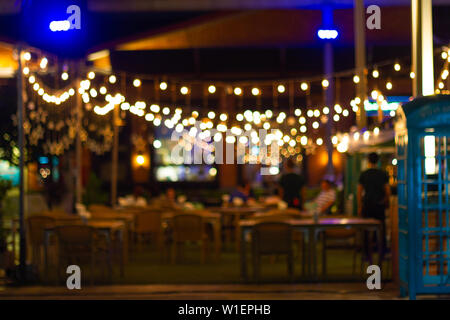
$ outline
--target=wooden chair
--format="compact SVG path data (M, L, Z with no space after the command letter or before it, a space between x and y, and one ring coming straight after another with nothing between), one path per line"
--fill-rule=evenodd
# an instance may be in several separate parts
M176 214L173 218L173 231L172 254L172 263L175 263L179 253L178 246L184 243L189 242L199 242L201 247L201 263L204 263L206 259L206 253L208 246L208 238L205 230L202 216L198 214L185 213L183 214Z
M148 238L150 238L150 242L153 240L159 250L162 250L163 234L161 223L161 219L162 213L159 211L142 211L134 214L135 218L134 236L135 240L139 245ZM141 249L140 245L138 249Z
M294 254L294 258L298 258L301 253L302 261L302 272L304 276L306 269L306 254L305 241L304 236L305 238L304 232L296 230L292 230L292 241L296 244L297 248ZM285 210L282 210L279 214L278 210L276 213L258 216L255 216L254 219L263 222L284 222L295 219L301 219L298 213L290 212L284 213Z
M48 215L34 215L27 218L27 226L29 238L30 243L32 251L32 262L39 267L41 265L43 258L42 252L43 252L45 238L44 237L44 233L45 229L54 225L55 219Z
M287 255L287 264L289 277L292 282L293 278L293 274L294 262L292 244L292 229L290 225L283 222L268 221L259 223L254 227L252 237L252 251L254 275L255 280L259 282L260 274L260 263L262 255Z
M327 273L327 251L330 249L338 249L353 250L353 258L352 275L354 275L356 270L356 259L358 252L362 250L361 242L357 230L353 229L343 228L338 229L326 230L322 233L322 273L325 277ZM361 265L362 267L362 260Z
M74 264L79 265L88 262L90 266L90 283L93 284L94 278L94 272L97 268L96 262L101 260L102 256L108 270L109 280L112 277L111 248L103 247L100 242L95 229L85 225L79 224L81 225L69 225L59 226L55 228L55 232L58 242L58 272L59 278L61 281L61 272L69 265Z

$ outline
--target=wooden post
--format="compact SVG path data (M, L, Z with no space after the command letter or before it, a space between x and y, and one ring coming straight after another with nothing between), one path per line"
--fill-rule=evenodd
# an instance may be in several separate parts
M364 128L367 124L367 120L366 113L364 107L364 102L367 96L367 81L366 60L365 27L365 21L364 0L354 0L354 27L355 49L355 64L356 74L360 80L357 84L357 96L361 99L362 103L360 107L357 112L356 119L358 128Z
M25 227L24 210L24 150L24 131L23 126L24 118L23 91L24 85L23 81L22 60L22 44L19 44L17 50L18 58L17 81L17 103L18 125L18 137L19 159L19 223L20 227L19 234L19 264L21 281L26 281L26 265L27 247Z
M80 137L82 126L82 97L77 91L75 95L76 97L76 109L77 113L76 124L77 131L76 142L76 203L82 203L82 150L81 135ZM76 82L77 86L76 90L80 89L81 77L81 70L84 70L82 63L83 62L79 62L79 68L78 77Z
M113 208L116 206L117 198L117 184L118 158L119 136L118 124L119 120L119 105L115 105L113 112L113 131L114 137L113 137L112 160L112 164L111 169L112 167L111 178L111 205Z

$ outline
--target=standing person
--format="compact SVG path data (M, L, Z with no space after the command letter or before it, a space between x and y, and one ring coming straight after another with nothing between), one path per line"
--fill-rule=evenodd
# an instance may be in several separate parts
M295 172L295 164L292 159L288 159L285 165L285 172L281 177L279 183L279 194L282 199L287 203L289 207L293 207L301 209L303 208L304 195L305 191L305 180L303 176Z
M358 207L358 216L368 218L373 218L379 220L382 224L382 237L383 255L386 247L385 216L385 210L389 207L390 189L388 182L388 176L386 172L377 168L376 167L380 157L375 153L370 153L368 156L368 169L361 173L359 180L357 193ZM366 255L369 251L369 240L366 234L365 239L365 247ZM371 261L371 255L367 256Z

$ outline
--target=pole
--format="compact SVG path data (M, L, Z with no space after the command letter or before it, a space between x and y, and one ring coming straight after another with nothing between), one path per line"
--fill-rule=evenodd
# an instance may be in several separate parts
M114 133L113 140L112 158L111 187L111 206L114 207L116 206L117 192L117 181L118 161L118 157L119 133L118 129L119 113L119 105L115 105L113 112L113 135Z
M325 42L324 51L324 69L325 79L327 79L329 84L326 89L325 96L325 105L329 107L330 113L329 111L326 127L326 145L328 157L327 167L326 171L326 175L329 179L334 177L334 168L332 159L333 155L334 148L331 140L333 128L334 99L334 81L333 77L334 67L333 48L332 44L330 40ZM332 27L333 23L333 11L331 7L327 5L324 9L322 13L323 25L326 27Z
M81 95L77 91L76 95L76 109L77 113L76 124L77 129L76 144L76 203L82 203L82 145L81 140L82 118L82 99ZM76 83L77 83L77 89L80 88L81 76L81 70L83 70L82 62L79 62L78 75Z
M434 75L433 71L434 67L433 62L433 40L432 17L432 0L411 0L412 35L412 70L415 74L413 81L413 97L432 95L434 94Z
M18 134L19 156L19 220L20 230L19 235L20 239L19 246L19 265L21 278L22 282L26 280L26 254L27 250L26 239L24 215L24 131L23 127L24 117L23 94L23 83L22 60L22 44L18 44L18 59L17 82L17 101L18 123Z
M366 59L365 27L365 23L364 0L354 0L354 27L355 49L355 58L356 74L360 80L357 84L357 95L361 100L363 102L365 101L367 96L367 82ZM364 128L367 124L366 113L362 102L362 106L358 110L356 116L356 120L358 128Z

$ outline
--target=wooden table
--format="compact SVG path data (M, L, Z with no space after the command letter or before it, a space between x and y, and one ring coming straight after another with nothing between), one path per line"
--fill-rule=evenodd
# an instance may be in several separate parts
M128 261L129 257L128 254L130 245L133 244L131 237L133 234L135 226L135 214L131 212L124 211L112 212L106 211L108 212L99 212L91 213L90 221L102 221L106 220L109 221L114 220L123 221L126 226L124 238L124 261Z
M82 222L67 220L57 220L54 226L46 228L44 232L44 248L45 270L45 278L47 278L48 266L48 249L50 241L50 237L54 232L55 227L61 226L74 225L86 225L93 228L98 232L104 234L109 248L110 252L112 251L112 236L115 232L118 236L119 242L119 252L121 253L120 264L120 274L123 278L124 274L124 250L125 248L123 244L124 242L124 235L125 225L123 221L111 220L90 220L86 222Z
M236 249L239 253L240 244L240 240L239 223L242 218L246 218L255 214L256 213L260 213L269 210L265 207L259 206L243 206L239 207L235 206L230 206L228 207L214 207L208 208L210 211L220 213L222 217L231 216L232 222L235 229Z
M312 278L317 281L316 242L317 234L328 229L351 228L357 229L361 231L374 231L377 239L378 255L378 265L381 266L382 260L382 234L381 230L382 226L380 221L374 219L354 218L322 218L316 222L312 219L299 219L279 220L291 225L293 229L305 233L308 237L309 241L307 253L308 257L308 273ZM251 233L256 224L261 223L261 219L247 219L239 222L241 237L242 241L240 251L241 271L241 275L244 281L248 281L246 249L246 235ZM311 262L312 264L312 271L311 268Z
M216 262L219 260L221 248L221 215L217 213L210 212L205 210L199 211L193 210L191 213L188 209L182 213L174 212L167 212L163 213L161 218L163 224L165 223L169 225L171 224L171 221L175 215L180 214L197 214L201 215L205 224L209 224L212 226L214 235L214 244L215 258Z

